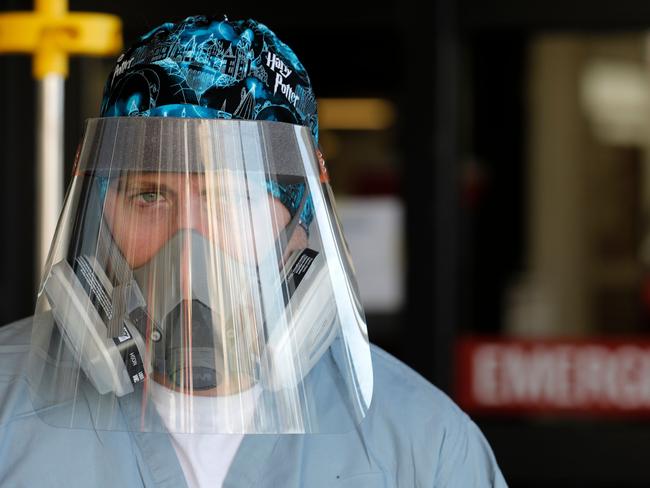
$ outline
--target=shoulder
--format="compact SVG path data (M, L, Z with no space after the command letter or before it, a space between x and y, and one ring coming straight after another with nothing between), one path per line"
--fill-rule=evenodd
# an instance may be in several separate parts
M373 405L379 400L384 408L393 404L389 401L387 405L386 401L395 398L400 398L404 401L399 409L404 409L406 401L409 407L415 410L412 413L430 417L435 413L438 417L443 414L460 413L458 408L449 397L414 370L387 352L375 345L371 345L371 352L374 382Z
M28 316L10 323L6 325L0 326L0 338L2 341L1 345L12 343L25 345L29 345L33 316Z
M9 324L0 327L0 377L13 377L22 375L29 351L30 347L32 324L32 317L30 316Z
M416 419L417 424L412 426L416 428L424 424L428 424L437 430L448 428L465 423L469 420L468 416L443 392L411 368L379 347L372 345L371 350L374 381L373 397L371 407L372 414L404 422L404 417Z
M506 486L489 444L475 423L444 393L412 369L374 344L371 348L374 382L373 399L369 412L361 427L371 439L379 457L395 460L396 465L411 462L418 472L413 480L419 484L431 486ZM406 455L411 459L403 459Z
M136 465L138 455L129 432L119 432L77 429L68 429L47 424L34 408L27 378L32 330L32 316L7 325L0 326L0 453L0 486L42 486L45 479L49 480L49 486L83 487L90 486L141 486L143 477L148 475Z
M10 424L17 418L23 418L30 417L33 412L27 391L26 374L30 349L32 318L30 317L0 327L0 429Z

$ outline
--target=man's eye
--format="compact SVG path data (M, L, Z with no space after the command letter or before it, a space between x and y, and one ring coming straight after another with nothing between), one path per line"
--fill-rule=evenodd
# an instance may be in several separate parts
M164 196L158 192L143 192L135 195L135 199L136 203L149 204L160 203L165 200Z

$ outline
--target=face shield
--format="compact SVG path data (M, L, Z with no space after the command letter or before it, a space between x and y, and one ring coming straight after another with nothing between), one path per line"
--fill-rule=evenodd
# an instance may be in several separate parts
M366 326L349 256L334 209L330 187L307 128L284 123L204 119L115 117L89 120L40 286L35 315L28 374L34 407L44 421L54 426L101 430L165 431L183 433L331 433L351 430L364 418L372 398L373 380Z

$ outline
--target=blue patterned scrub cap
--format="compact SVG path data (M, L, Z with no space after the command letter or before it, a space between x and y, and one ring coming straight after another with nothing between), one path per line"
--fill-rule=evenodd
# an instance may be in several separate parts
M141 37L119 57L106 83L100 113L101 117L122 116L181 117L259 120L271 120L307 126L318 144L318 125L317 104L307 72L292 50L285 44L266 26L251 19L234 21L205 16L191 16L178 23L166 22ZM283 185L269 181L269 191L283 202L293 217L299 205L295 196L304 194L304 184ZM313 217L313 203L308 197L300 216L300 223L306 230Z

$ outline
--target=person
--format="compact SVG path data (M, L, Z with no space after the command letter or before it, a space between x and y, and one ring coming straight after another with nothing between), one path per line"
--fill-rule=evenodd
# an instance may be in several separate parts
M100 118L88 120L40 289L34 316L0 328L0 486L179 486L377 487L382 486L501 487L506 485L491 449L478 427L443 393L389 354L370 344L350 258L338 221L325 163L318 146L317 104L307 73L293 51L262 23L194 16L177 23L166 23L145 34L119 58L106 84Z

